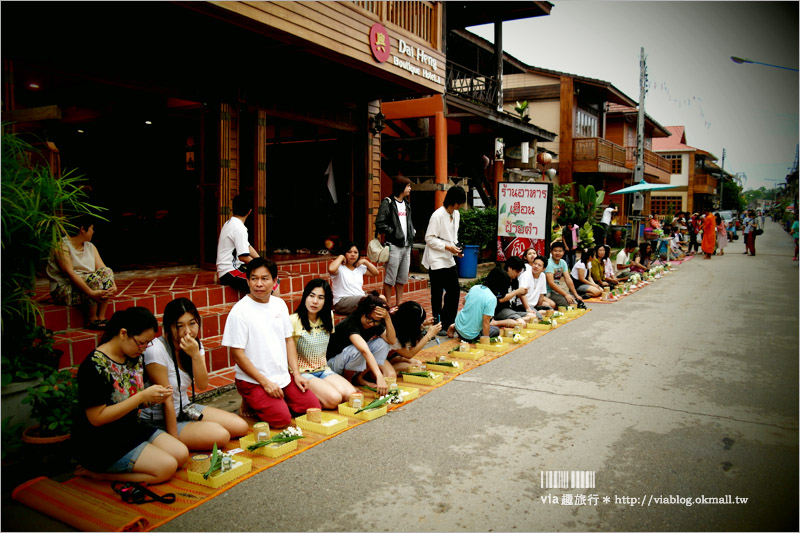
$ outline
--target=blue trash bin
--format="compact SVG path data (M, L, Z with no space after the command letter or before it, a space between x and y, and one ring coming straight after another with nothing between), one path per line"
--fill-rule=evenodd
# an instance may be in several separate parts
M478 245L464 245L463 250L463 258L455 257L459 278L477 278L478 253L479 247Z

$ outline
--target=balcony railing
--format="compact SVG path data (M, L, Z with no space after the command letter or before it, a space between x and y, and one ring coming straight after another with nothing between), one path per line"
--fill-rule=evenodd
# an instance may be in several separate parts
M648 149L645 149L644 160L645 166L650 166L658 169L670 174L672 173L672 167L671 162ZM626 155L626 160L635 166L636 158L636 147L625 147Z
M439 48L437 24L439 24L436 2L416 0L392 1L369 1L357 0L352 3L377 16L380 20L391 23L411 33L425 42L430 44L432 48Z
M492 77L480 74L469 69L451 62L447 62L446 91L463 99L473 101L478 104L492 108L496 108L497 104L498 90L498 86L497 79Z
M577 138L573 139L573 160L578 161L597 161L624 167L626 162L625 149L605 139L596 137L589 138Z

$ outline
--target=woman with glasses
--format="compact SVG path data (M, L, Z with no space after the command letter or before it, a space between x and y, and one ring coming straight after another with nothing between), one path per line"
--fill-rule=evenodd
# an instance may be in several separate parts
M132 307L112 315L99 345L81 364L78 371L78 402L72 434L72 438L78 463L75 473L97 479L135 482L160 483L169 480L188 458L188 449L182 442L161 430L140 423L136 415L140 407L161 404L170 399L173 391L170 387L156 384L145 388L141 355L152 343L158 327L157 320L149 310L139 307Z
M200 339L201 319L199 312L191 300L184 298L178 298L165 305L163 316L163 333L144 353L144 363L148 382L172 389L171 400L142 410L139 415L141 421L156 428L162 429L185 444L190 450L210 450L216 442L219 449L227 444L232 437L241 437L249 431L249 424L238 415L216 408L193 403L196 388L203 390L208 386L208 376L205 360L205 351ZM188 394L190 387L192 392L191 400Z
M339 324L331 335L327 350L328 365L334 372L343 376L354 384L376 387L379 395L385 395L388 389L384 377L384 373L389 376L397 375L391 365L386 363L390 347L398 341L386 302L374 291L365 296L358 304L356 310ZM369 381L366 375L368 371L374 378L374 382Z
M398 342L390 347L389 360L395 372L406 371L409 365L422 365L421 361L413 357L426 346L428 342L434 339L442 328L441 323L433 324L433 317L427 317L425 309L418 303L413 301L403 302L391 315Z
M316 277L305 286L300 303L295 313L290 316L293 333L292 337L296 347L296 358L289 357L289 371L307 383L307 387L317 396L322 407L326 409L334 409L356 391L352 384L340 375L333 372L327 364L326 355L331 334L334 330L333 319L333 298L331 288L327 281Z

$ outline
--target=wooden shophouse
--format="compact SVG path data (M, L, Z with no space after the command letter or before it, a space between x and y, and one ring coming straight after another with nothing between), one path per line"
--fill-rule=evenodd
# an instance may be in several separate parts
M165 265L199 265L213 269L218 229L230 216L230 200L239 193L252 193L254 215L248 221L252 243L262 253L281 249L319 251L330 235L365 245L372 234L374 211L381 194L380 100L416 98L444 93L447 64L443 41L443 4L439 2L260 2L214 1L210 2L15 2L2 5L3 121L56 149L63 169L76 168L88 178L93 202L108 209L109 224L99 227L95 239L107 262L119 269Z

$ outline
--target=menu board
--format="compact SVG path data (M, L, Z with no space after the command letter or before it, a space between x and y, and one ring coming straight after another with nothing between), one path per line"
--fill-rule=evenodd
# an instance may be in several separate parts
M497 261L503 261L512 256L522 256L526 249L535 248L537 255L548 256L551 230L552 208L552 183L542 183L499 182L498 187L498 195L497 210L498 214L497 229Z

